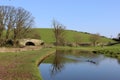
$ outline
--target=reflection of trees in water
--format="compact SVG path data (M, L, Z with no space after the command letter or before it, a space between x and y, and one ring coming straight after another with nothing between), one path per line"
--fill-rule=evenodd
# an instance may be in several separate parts
M117 59L118 64L120 64L120 59Z
M74 50L56 50L56 51L53 61L51 68L51 75L53 76L59 72L61 72L63 70L64 64L65 59L67 63L67 59L70 63L70 61L73 62L73 60L80 62L88 62L92 64L97 65L103 60L104 60L104 56L100 55L94 54L88 51Z
M55 56L52 64L51 75L54 75L62 70L64 66L64 62L63 64L64 60L64 52L60 50L56 50Z

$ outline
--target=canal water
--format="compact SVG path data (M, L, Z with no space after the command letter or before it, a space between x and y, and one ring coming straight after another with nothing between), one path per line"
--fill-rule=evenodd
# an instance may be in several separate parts
M39 65L39 69L42 76L43 80L120 80L120 61L119 59L107 57L103 55L97 54L92 53L87 51L71 50L65 50L67 51L60 50L56 50L56 53L47 58Z

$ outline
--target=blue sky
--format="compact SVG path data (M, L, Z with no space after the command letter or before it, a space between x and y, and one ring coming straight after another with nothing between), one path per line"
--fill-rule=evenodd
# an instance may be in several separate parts
M51 28L53 18L54 19L55 19L61 23L66 26L67 29L69 29L86 32L93 33L99 33L104 36L111 37L116 37L119 32L120 34L120 0L0 0L0 5L9 5L17 7L21 7L27 10L32 13L32 14L35 18L35 27L44 28Z

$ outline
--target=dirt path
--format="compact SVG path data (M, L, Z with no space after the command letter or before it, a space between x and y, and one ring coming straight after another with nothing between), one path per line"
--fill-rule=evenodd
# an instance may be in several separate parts
M41 46L27 46L23 48L10 48L2 47L0 48L0 52L16 52L25 51L34 50L38 50L42 48Z

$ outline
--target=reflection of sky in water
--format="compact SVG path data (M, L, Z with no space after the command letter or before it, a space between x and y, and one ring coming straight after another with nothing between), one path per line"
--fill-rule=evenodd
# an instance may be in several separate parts
M71 55L66 55L63 57L68 58L74 60L76 60L78 62L89 62L94 64L98 64L100 61L104 60L104 56L103 55L99 55L94 57L90 57L78 56L80 57L76 56L78 57Z
M72 55L66 55L63 57L68 58L74 60L76 60L75 64L74 62L69 63L71 62L68 62L67 64L67 60L64 64L63 62L64 66L64 68L59 72L57 73L53 76L51 76L51 67L52 67L50 63L42 63L39 67L41 73L43 78L43 80L120 80L120 66L117 61L117 59L109 58L102 55L100 55L93 57L78 56L76 57ZM95 62L99 65L94 65L91 61Z

